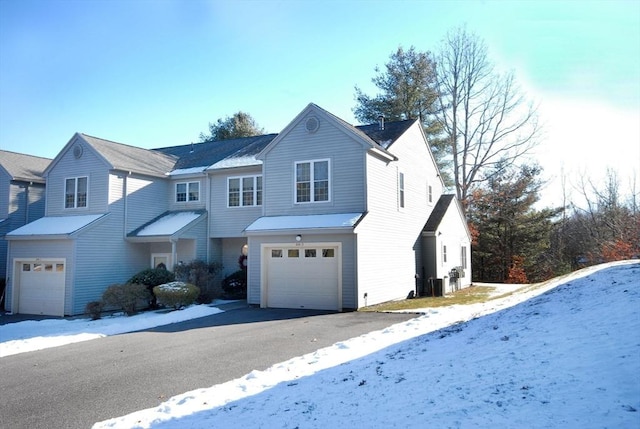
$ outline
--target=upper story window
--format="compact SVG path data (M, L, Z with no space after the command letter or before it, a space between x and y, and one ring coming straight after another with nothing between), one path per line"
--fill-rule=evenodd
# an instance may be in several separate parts
M433 202L433 187L428 182L427 185L427 200L429 204L432 204Z
M295 162L295 179L296 183L295 190L295 203L321 202L326 202L330 200L330 166L329 160L317 160L313 161Z
M65 181L65 208L82 208L87 207L88 195L88 176L81 177L67 178Z
M237 207L260 206L262 205L263 195L262 176L245 176L243 177L234 177L228 178L228 207Z
M400 209L405 207L405 190L404 173L399 173L398 180L398 188L399 192L398 196L399 200L399 205Z
M176 202L196 202L200 200L199 195L199 182L183 182L181 183L176 183Z

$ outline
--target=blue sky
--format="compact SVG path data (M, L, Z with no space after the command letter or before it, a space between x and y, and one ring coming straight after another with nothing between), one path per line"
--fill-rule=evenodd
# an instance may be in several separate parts
M491 58L504 70L513 70L526 95L540 106L540 117L545 126L544 138L535 155L550 179L557 179L561 170L572 176L601 176L608 166L616 169L625 181L634 170L640 175L640 1L302 1L0 0L0 149L54 158L76 131L145 148L194 143L210 122L242 110L250 113L267 132L279 132L311 101L353 124L354 85L373 95L375 89L370 82L376 65L384 65L398 46L435 51L447 31L462 24L486 40Z

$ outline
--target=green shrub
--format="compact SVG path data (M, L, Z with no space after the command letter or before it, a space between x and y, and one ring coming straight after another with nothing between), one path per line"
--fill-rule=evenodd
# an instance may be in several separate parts
M178 281L160 285L153 288L153 292L160 304L177 309L188 306L194 303L200 294L200 289L194 285Z
M200 289L200 293L197 299L198 303L209 303L222 294L215 282L215 278L222 270L222 264L215 262L207 263L200 260L195 260L186 264L179 264L175 266L176 280L186 283L192 284L196 286Z
M111 306L122 310L128 315L132 315L136 313L136 309L139 303L142 302L148 303L150 298L150 294L146 286L142 284L128 283L123 285L116 284L108 287L103 294L102 299L105 306Z
M103 309L104 305L103 302L99 301L92 301L88 303L87 304L85 308L85 314L90 315L92 320L97 320L101 318L101 313Z
M134 284L141 284L146 286L149 293L150 299L149 305L152 309L157 307L156 297L153 293L153 288L159 285L169 283L175 281L175 277L174 273L163 268L150 268L139 272L129 279L127 283Z

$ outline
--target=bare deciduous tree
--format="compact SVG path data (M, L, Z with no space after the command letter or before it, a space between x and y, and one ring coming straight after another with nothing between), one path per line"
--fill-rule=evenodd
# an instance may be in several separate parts
M489 179L489 172L496 172L495 166L501 165L506 168L513 165L535 145L539 130L535 106L526 101L516 84L513 73L502 75L496 72L488 57L486 45L479 37L462 27L450 31L444 39L442 48L436 60L436 69L442 125L451 148L454 180L458 199L465 203L474 185Z

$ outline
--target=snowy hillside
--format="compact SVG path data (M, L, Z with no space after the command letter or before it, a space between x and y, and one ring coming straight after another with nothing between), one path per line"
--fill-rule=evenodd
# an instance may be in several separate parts
M565 278L565 283L518 294L484 304L430 310L422 317L281 363L263 372L255 371L240 379L176 396L157 407L96 424L93 428L326 428L338 425L347 427L456 428L635 428L640 427L640 263L635 261L592 268Z

